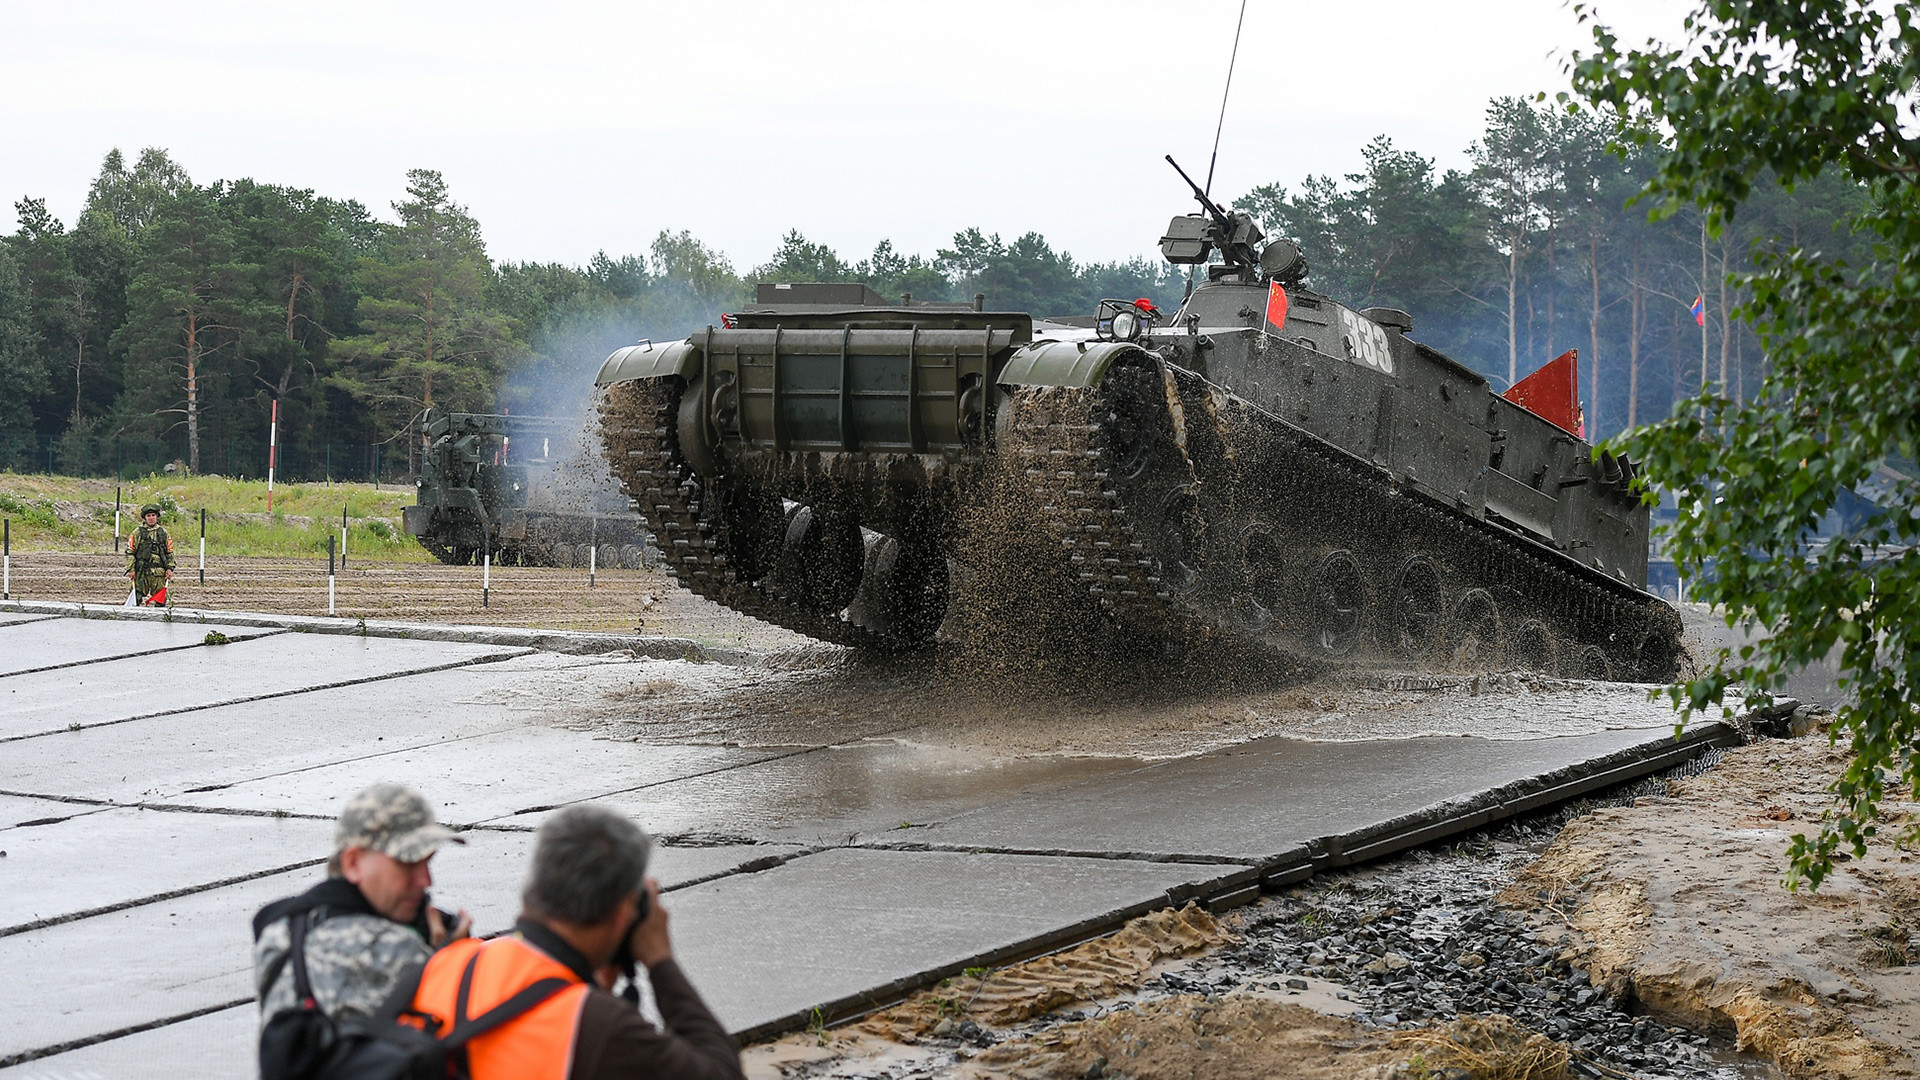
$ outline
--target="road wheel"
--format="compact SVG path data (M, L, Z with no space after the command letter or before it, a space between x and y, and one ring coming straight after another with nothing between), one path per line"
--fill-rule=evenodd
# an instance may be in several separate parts
M1405 658L1417 659L1427 656L1442 638L1446 620L1444 592L1438 568L1432 560L1424 555L1414 555L1403 563L1396 577L1390 610L1391 624L1388 644L1392 651Z
M865 544L858 525L848 518L817 512L811 506L796 506L788 516L786 532L775 577L776 595L823 612L838 612L849 605L857 593L865 561Z
M938 550L888 537L875 544L850 618L900 644L917 645L932 639L946 617L951 595L950 569L945 555Z
M1502 623L1497 603L1488 591L1476 588L1465 591L1454 604L1450 618L1447 638L1451 660L1455 666L1473 670L1487 670L1499 661L1502 650Z
M1314 572L1310 600L1315 640L1321 653L1328 656L1342 655L1351 650L1363 635L1366 623L1367 591L1363 572L1358 560L1349 551L1337 550L1324 557Z
M1514 666L1524 670L1545 674L1551 674L1557 671L1557 649L1554 635L1545 623L1537 619L1525 620L1514 632L1508 647L1508 660Z

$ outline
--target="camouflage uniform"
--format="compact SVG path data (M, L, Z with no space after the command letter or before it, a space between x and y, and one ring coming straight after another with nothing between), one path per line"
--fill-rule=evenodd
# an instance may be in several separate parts
M347 1015L371 1016L409 966L430 956L425 902L411 923L399 923L375 911L353 884L335 875L305 894L266 906L255 918L254 978L262 1025L279 1010L296 1007L292 966L284 961L290 946L289 917L308 920L305 955L314 998L321 1009L337 1020ZM426 858L455 834L434 822L431 809L417 792L398 784L377 784L355 796L345 807L336 829L335 854L355 846L381 852L404 863Z
M173 543L165 528L157 524L150 527L143 524L128 536L127 551L129 559L129 572L133 574L136 602L144 604L149 598L167 585L167 573L175 569ZM157 514L157 507L143 508L142 517L150 510Z

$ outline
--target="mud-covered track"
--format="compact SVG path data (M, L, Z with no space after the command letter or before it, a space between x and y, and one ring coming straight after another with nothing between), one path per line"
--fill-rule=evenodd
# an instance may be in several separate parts
M674 426L683 384L676 378L621 382L605 388L598 407L602 434L611 468L657 540L666 570L690 591L742 613L820 640L848 646L888 647L886 639L840 617L838 611L822 611L774 594L764 582L747 579L736 564L738 547L750 541L734 534L741 524L730 520L716 494L704 487L680 450Z

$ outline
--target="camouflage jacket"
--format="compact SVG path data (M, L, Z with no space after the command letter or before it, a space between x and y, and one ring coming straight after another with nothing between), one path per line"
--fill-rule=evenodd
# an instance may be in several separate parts
M374 912L353 885L337 877L321 883L308 893L264 907L255 920L254 979L257 999L261 1005L261 1025L278 1011L296 1006L293 967L285 961L290 943L289 917L309 920L304 952L313 993L319 1007L336 1020L348 1015L372 1016L408 967L427 958L432 951L419 927L396 922Z
M127 552L129 559L129 571L148 573L175 569L173 542L163 526L149 527L142 525L128 537Z

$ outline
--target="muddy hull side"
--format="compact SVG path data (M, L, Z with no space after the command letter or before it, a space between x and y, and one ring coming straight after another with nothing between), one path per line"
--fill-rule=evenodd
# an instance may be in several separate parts
M1027 480L1035 506L1063 548L1067 573L1131 635L1144 639L1222 639L1307 660L1412 662L1468 670L1515 667L1579 677L1663 682L1677 672L1679 623L1672 610L1656 598L1505 527L1461 512L1408 485L1395 484L1385 471L1175 366L1160 363L1114 371L1099 388L1052 388L1020 395L1002 452Z

